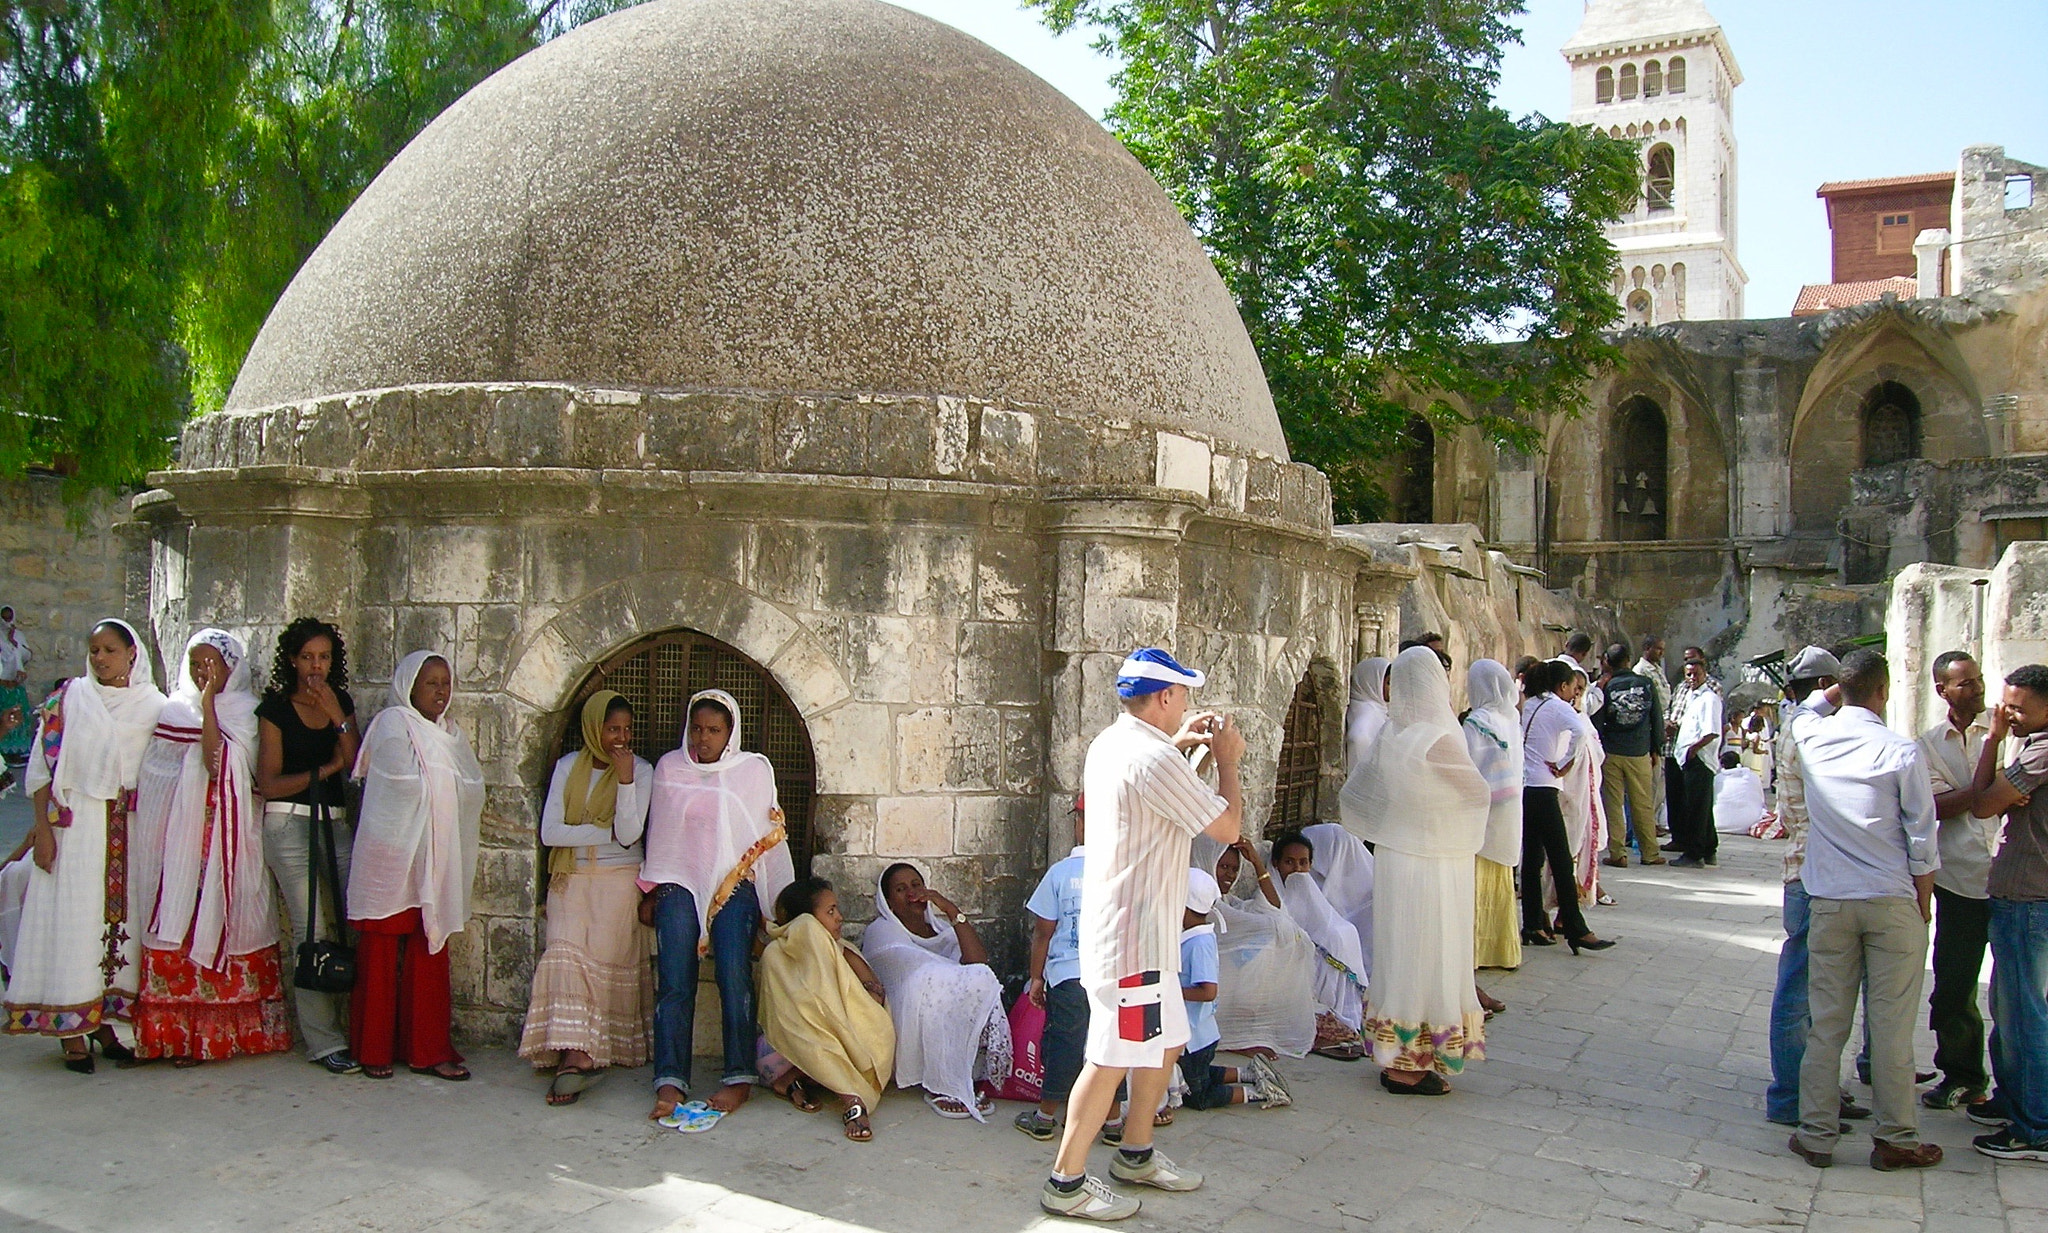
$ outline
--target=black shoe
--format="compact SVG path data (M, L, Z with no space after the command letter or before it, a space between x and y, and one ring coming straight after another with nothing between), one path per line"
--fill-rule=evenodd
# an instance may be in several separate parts
M2009 1128L1987 1135L1972 1139L1972 1147L1981 1154L1999 1159L2035 1161L2048 1161L2048 1143L2028 1143Z
M1994 1096L1989 1099L1964 1107L1965 1116L1974 1123L1989 1127L2002 1129L2008 1126L2010 1121L2005 1107L2000 1097Z
M97 1071L89 1043L86 1050L81 1053L72 1053L67 1050L64 1054L63 1064L67 1070L83 1075L92 1075Z
M1688 854L1679 856L1670 862L1671 867L1678 868L1696 868L1703 867L1706 863L1701 859Z
M1556 944L1556 939L1544 931L1524 928L1521 932L1521 941L1524 945L1533 946L1552 946Z
M1584 938L1568 939L1568 943L1572 953L1576 955L1583 951L1601 951L1610 948L1615 945L1615 939L1601 939L1589 934Z
M328 1073L339 1076L359 1073L362 1068L359 1062L345 1049L316 1059L312 1059L312 1063L325 1069Z
M1979 1103L1987 1099L1987 1093L1981 1089L1973 1088L1945 1077L1940 1084L1922 1093L1920 1102L1924 1108L1940 1110L1953 1109Z
M1863 1120L1872 1117L1872 1111L1867 1107L1861 1105L1848 1095L1844 1094L1841 1099L1839 1117L1844 1120Z

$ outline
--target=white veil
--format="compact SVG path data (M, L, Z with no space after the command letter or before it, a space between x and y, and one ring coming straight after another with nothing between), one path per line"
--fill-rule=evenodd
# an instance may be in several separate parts
M1255 890L1242 897L1225 888L1216 910L1226 928L1218 934L1219 976L1216 1023L1221 1036L1219 1050L1270 1048L1285 1056L1304 1057L1314 1046L1316 1034L1315 970L1321 960L1312 941L1284 910L1271 904ZM1196 835L1192 840L1191 866L1213 873L1226 847L1207 835ZM1237 883L1247 881L1248 869L1241 867Z
M1339 795L1344 826L1362 839L1412 856L1433 857L1475 856L1483 840L1490 799L1489 788L1474 765L1451 703L1448 677L1435 651L1420 646L1400 653L1390 672L1389 722L1367 761L1351 773Z
M1524 780L1522 734L1518 711L1519 687L1511 672L1497 661L1482 659L1472 664L1468 672L1468 699L1471 709L1464 722L1469 755L1489 787L1490 804L1480 856L1494 863L1512 867L1520 863L1522 834L1522 791Z
M1346 751L1345 769L1348 775L1362 762L1387 722L1388 710L1385 698L1385 688L1390 662L1387 658L1375 656L1362 661L1354 667L1350 680L1350 692L1345 715Z

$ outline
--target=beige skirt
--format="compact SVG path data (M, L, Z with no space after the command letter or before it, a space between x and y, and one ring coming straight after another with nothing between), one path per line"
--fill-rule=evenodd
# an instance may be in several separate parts
M546 948L534 972L530 1004L518 1053L540 1067L554 1066L563 1049L588 1052L596 1066L641 1066L648 1060L654 991L651 967L652 932L637 921L640 894L635 867L615 867L552 875L549 887Z
M1474 968L1518 969L1522 961L1519 911L1512 868L1481 858L1476 858L1476 894Z

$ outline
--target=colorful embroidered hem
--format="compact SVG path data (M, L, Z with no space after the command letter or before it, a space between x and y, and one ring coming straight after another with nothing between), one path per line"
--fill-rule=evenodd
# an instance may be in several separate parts
M1373 1017L1366 1021L1364 1033L1373 1044L1375 1058L1384 1068L1451 1075L1461 1073L1466 1063L1485 1059L1483 1013L1465 1014L1463 1024L1437 1028L1427 1023L1411 1024Z
M138 1055L149 1058L170 1057L218 1060L238 1055L288 1051L291 1043L283 996L277 947L271 946L247 955L230 957L219 972L198 967L186 952L143 948L143 990L135 1014Z
M60 1038L88 1034L111 1022L133 1020L134 1000L123 994L109 993L98 1001L70 1007L6 1006L4 1020L0 1020L0 1032L17 1035L40 1035Z

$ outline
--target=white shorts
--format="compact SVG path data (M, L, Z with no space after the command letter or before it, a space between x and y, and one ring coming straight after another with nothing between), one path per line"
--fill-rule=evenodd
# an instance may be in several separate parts
M1110 1069L1151 1069L1165 1066L1170 1052L1185 1046L1191 1033L1177 973L1149 973L1120 981L1083 982L1089 1001L1089 1026L1084 1056L1086 1061Z

